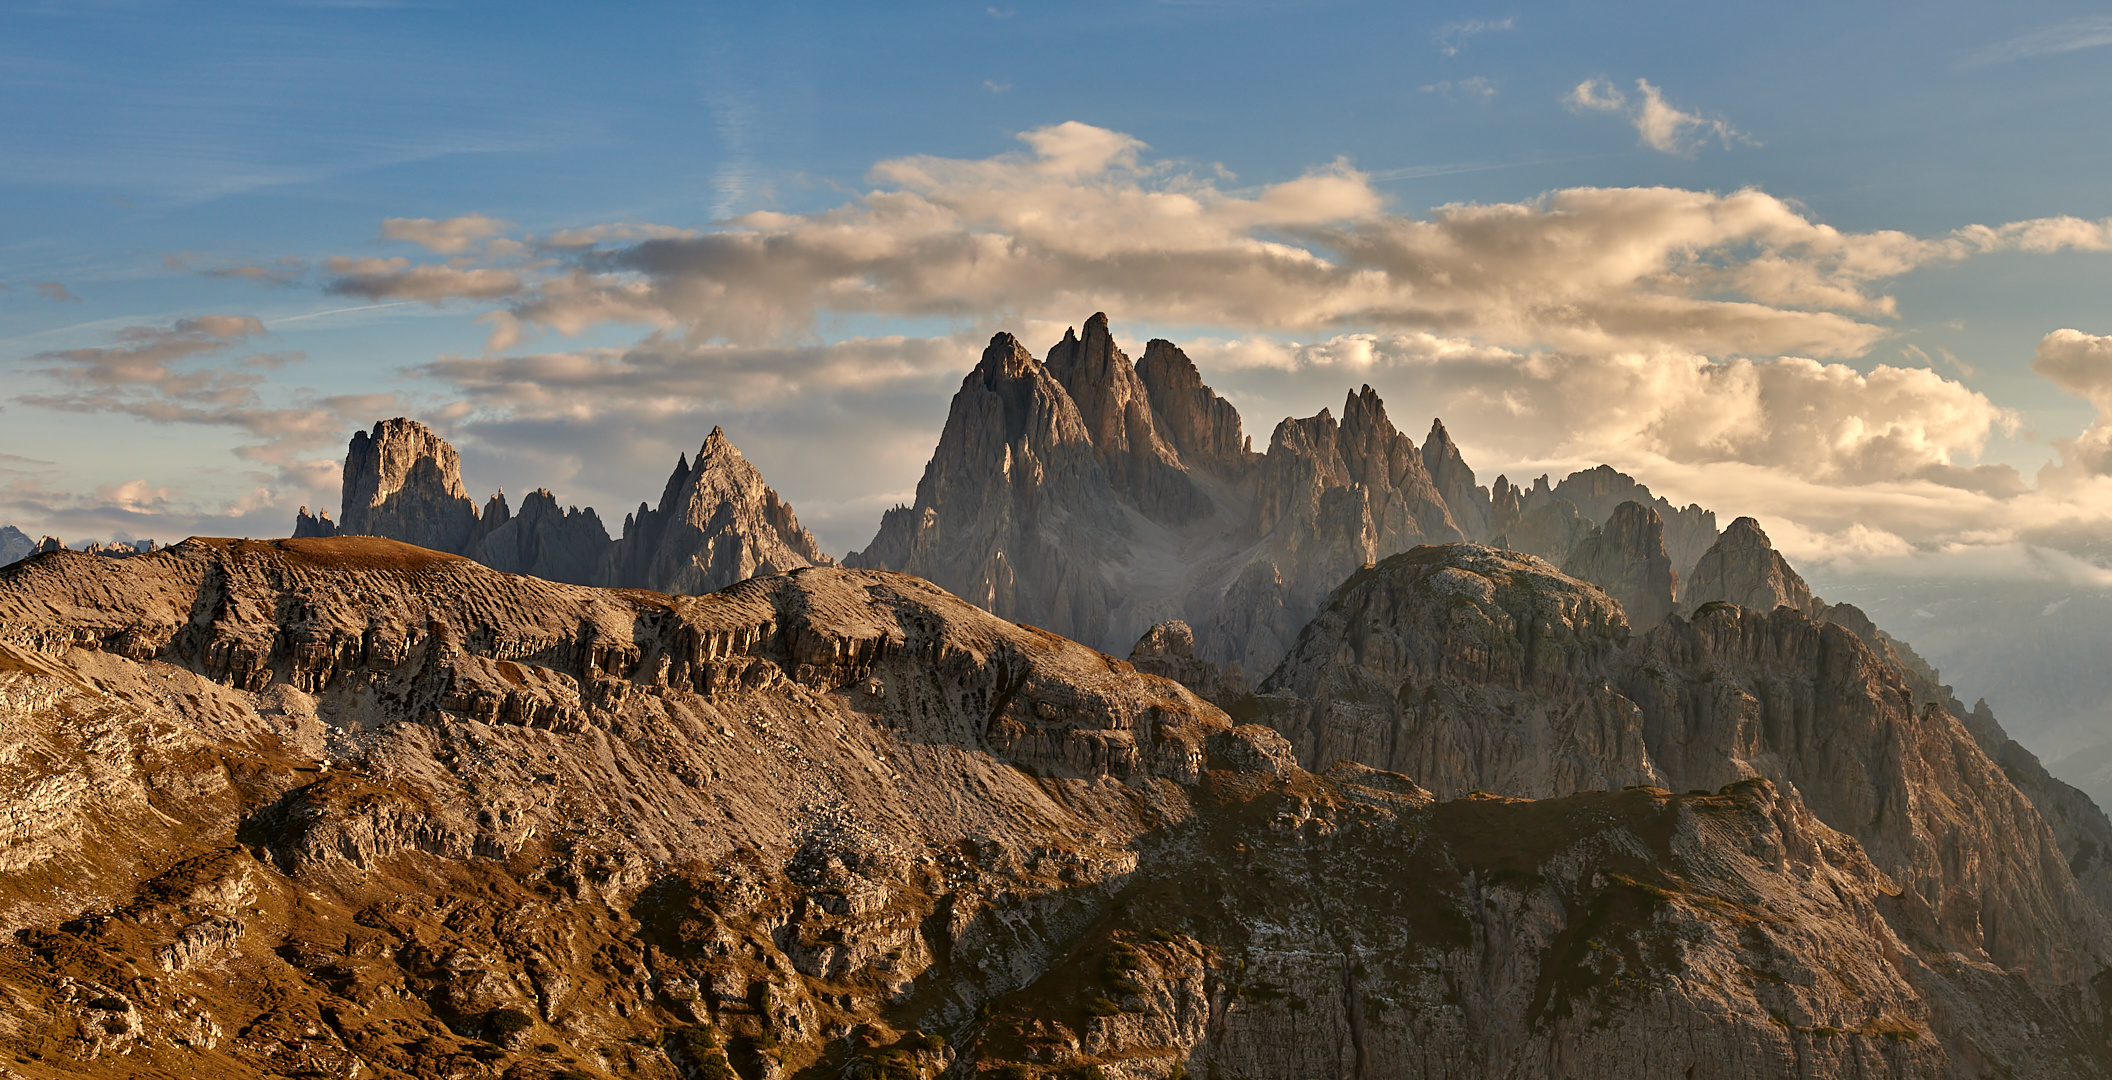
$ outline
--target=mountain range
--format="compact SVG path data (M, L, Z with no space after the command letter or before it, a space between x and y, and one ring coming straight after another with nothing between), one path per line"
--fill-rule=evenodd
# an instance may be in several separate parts
M1611 468L1482 487L1439 422L1417 447L1366 386L1334 414L1281 420L1260 452L1177 346L1154 340L1132 365L1098 315L1039 359L1000 333L962 384L912 505L889 510L871 544L835 563L719 430L610 538L594 511L469 497L452 446L408 418L353 436L338 517L303 512L289 540L196 539L118 560L52 547L0 573L0 1076L716 1077L1289 1078L2099 1077L2112 1072L2112 822L1855 606L1821 600L1755 522L1672 505Z

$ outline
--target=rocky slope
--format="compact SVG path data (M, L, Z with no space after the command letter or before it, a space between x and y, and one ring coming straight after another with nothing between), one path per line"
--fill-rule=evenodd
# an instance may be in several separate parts
M1326 591L1354 568L1411 545L1463 537L1413 440L1395 429L1371 388L1348 395L1340 421L1328 412L1278 424L1265 454L1250 451L1236 409L1204 385L1193 364L1170 342L1154 341L1134 366L1113 342L1104 314L1095 316L1037 360L1011 334L998 334L958 393L913 505L888 511L872 543L845 563L922 575L1002 616L1034 623L1110 651L1125 648L1149 627L1172 618L1192 625L1202 658L1262 671L1275 663ZM1450 482L1461 483L1456 452L1444 460Z
M701 598L584 588L497 573L468 560L371 538L193 541L121 563L57 551L0 573L0 1034L11 1076L931 1076L1604 1077L2097 1076L2110 1062L2097 992L2060 969L2012 969L1958 938L1954 897L1929 898L1773 783L1749 778L1707 795L1639 789L1528 802L1478 796L1442 803L1406 778L1347 763L1313 775L1272 730L1240 726L1175 684L1043 631L1003 622L913 577L826 567L758 578ZM1618 609L1579 586L1546 599L1581 629L1535 656L1597 657ZM2010 936L2049 929L2021 907Z
M593 508L561 508L552 492L538 488L513 514L502 491L494 494L480 511L462 485L458 453L445 440L415 420L396 418L354 435L345 461L343 517L337 522L300 508L293 537L378 536L470 558L491 568L565 583L698 594L713 591L754 575L833 563L792 511L716 426L694 460L681 456L656 506L644 504L626 518L621 538L613 541Z
M1789 606L1754 610L1717 602L1644 633L1633 633L1612 598L1534 558L1485 547L1420 548L1360 573L1339 589L1257 697L1234 711L1266 718L1287 734L1308 768L1346 759L1400 771L1445 796L1476 790L1533 798L1634 784L1708 790L1749 777L1764 777L1832 827L1857 838L1878 868L1922 899L1935 922L1928 930L1956 950L2048 985L2094 977L2112 951L2103 892L2076 879L2090 870L2096 854L2047 824L2061 809L2042 813L1941 700L1917 699L1910 674L1849 630Z

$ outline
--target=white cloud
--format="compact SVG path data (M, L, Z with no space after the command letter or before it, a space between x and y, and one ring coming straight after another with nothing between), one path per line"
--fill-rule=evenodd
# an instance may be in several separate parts
M1292 332L1360 324L1478 336L1502 344L1584 349L1682 348L1714 354L1856 356L1883 337L1895 303L1875 286L1919 265L1999 249L2091 248L2107 243L2108 224L2066 219L1971 227L1932 241L1897 232L1844 233L1763 192L1706 193L1668 189L1569 189L1517 204L1439 206L1422 219L1388 212L1367 175L1340 161L1296 179L1242 192L1221 191L1214 180L1145 159L1143 142L1120 133L1072 122L1024 133L1029 151L971 160L913 156L879 163L873 174L884 186L835 209L808 214L750 213L707 232L576 246L555 273L347 261L338 291L424 298L521 293L495 326L493 349L509 348L538 326L571 335L602 322L630 322L693 339L758 343L806 334L822 312L917 317L1057 317L1100 308L1119 318Z
M1622 114L1636 129L1642 144L1664 153L1682 156L1692 155L1713 138L1728 149L1735 143L1758 144L1723 120L1681 110L1666 101L1661 89L1642 79L1636 80L1637 99L1633 102L1609 81L1589 79L1580 83L1563 98L1565 103L1578 110Z

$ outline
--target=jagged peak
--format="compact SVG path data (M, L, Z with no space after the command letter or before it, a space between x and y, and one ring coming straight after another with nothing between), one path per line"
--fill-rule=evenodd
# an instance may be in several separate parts
M737 459L745 458L725 435L721 426L715 425L700 449L697 461L700 467L707 458L717 458L727 455Z
M1381 397L1370 384L1363 384L1359 390L1349 392L1346 397L1342 421L1344 427L1370 425L1384 435L1391 436L1399 433L1388 417Z
M969 379L979 378L986 382L995 379L1014 379L1029 376L1040 363L1011 332L1001 331L994 334Z

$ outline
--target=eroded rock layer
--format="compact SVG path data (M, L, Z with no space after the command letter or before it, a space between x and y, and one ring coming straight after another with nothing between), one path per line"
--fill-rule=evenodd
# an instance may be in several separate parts
M0 1044L17 1076L698 1077L1020 1075L1541 1078L2098 1076L2106 1067L2102 1006L2084 971L2004 961L1960 936L1956 902L1890 872L1783 786L1755 777L1689 796L1642 788L1529 802L1482 796L1441 802L1408 778L1345 762L1313 775L1276 731L1231 720L1178 685L1044 631L1004 622L914 577L828 567L764 577L701 598L566 586L379 539L193 541L121 562L56 551L0 572ZM1481 669L1557 689L1620 650L1618 606L1538 565L1512 588L1562 640L1491 648ZM1779 632L1712 630L1716 653L1744 656ZM2053 935L2041 912L2013 907L2012 936ZM1488 614L1478 592L1441 615Z

